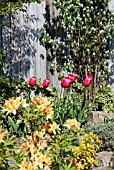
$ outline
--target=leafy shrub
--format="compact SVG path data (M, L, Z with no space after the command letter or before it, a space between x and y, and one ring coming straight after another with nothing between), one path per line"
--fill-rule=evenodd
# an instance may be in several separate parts
M96 154L96 150L98 146L99 141L97 137L97 136L92 133L86 134L83 130L79 128L79 122L76 121L76 119L68 119L64 125L63 123L63 127L60 128L59 125L54 122L52 123L47 122L43 127L41 131L35 131L32 136L26 136L28 137L23 140L25 141L21 146L20 152L24 150L25 152L23 160L19 166L20 168L24 167L26 170L29 167L42 169L42 168L46 169L59 170L63 168L64 167L69 170L72 170L73 168L74 167L81 170L90 168L92 166L96 165L97 163L94 158ZM68 121L72 122L71 126L68 125ZM64 129L65 124L68 128L69 129Z
M101 89L100 87L97 93L95 98L95 102L93 108L93 110L95 110L107 112L113 112L114 114L114 93L112 92L110 87L103 87L105 88L101 87Z
M15 97L19 95L20 94L20 90L18 86L20 86L18 85L22 83L18 81L13 79L14 78L1 76L0 79L0 104L3 104L5 100L11 97Z
M108 121L110 122L102 123L97 123L90 125L85 126L84 128L86 131L87 132L93 131L97 136L98 134L99 139L102 141L100 145L98 146L100 147L98 151L114 151L114 121Z
M10 138L7 130L3 132L2 131L1 127L0 129L0 169L3 170L8 169L6 170L10 169L10 162L14 161L14 157L12 157L13 151L18 148L15 147L16 141L16 140L15 136L11 136Z
M87 89L89 98L91 96L92 103L94 103L95 96L97 92L97 90L101 85L105 86L108 82L109 75L108 66L106 60L109 56L110 52L108 49L108 45L113 36L114 31L113 27L114 23L114 16L108 5L109 0L95 0L97 1L90 0L86 0L82 1L78 0L77 1L71 0L70 1L66 0L54 0L53 3L59 12L58 16L54 18L50 21L50 9L47 5L46 9L45 22L45 27L41 29L40 39L42 44L44 45L49 52L48 55L48 59L51 63L51 67L50 69L54 71L56 67L58 72L64 71L71 72L75 70L80 76L80 79L84 79L85 75L90 74L93 76L93 82L91 87Z

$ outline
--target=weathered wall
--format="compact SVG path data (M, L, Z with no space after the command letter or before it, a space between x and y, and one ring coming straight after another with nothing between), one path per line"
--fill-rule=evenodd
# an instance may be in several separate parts
M16 14L12 16L11 33L11 42L12 62L12 67L13 69L11 74L17 78L23 77L25 79L29 79L31 76L36 75L38 79L39 78L43 78L42 79L46 77L46 51L44 47L40 45L39 38L39 32L44 23L44 19L43 15L45 12L45 2L44 0L41 4L33 3L29 4L31 5L26 5L26 8L27 12L23 12L19 11L18 14Z
M109 80L112 87L113 92L114 90L114 52L112 52L112 54L110 56L109 66L110 76ZM114 13L114 0L111 0L109 3L109 9L113 11ZM110 42L109 47L112 51L113 49L114 51L114 39Z
M50 65L49 61L48 63L47 60L47 56L48 52L41 44L40 46L39 38L39 34L40 28L42 28L45 22L46 5L47 6L48 5L50 9L50 14L51 18L55 17L58 13L56 9L52 6L52 0L43 0L41 4L33 3L29 4L31 5L26 5L27 12L19 12L11 17L11 33L9 33L9 28L5 25L2 30L3 36L2 38L3 42L3 48L5 52L10 51L10 53L8 61L6 67L5 65L6 70L10 70L10 72L12 76L19 79L20 78L29 79L31 76L36 75L38 79L39 78L43 79L46 77L50 78L52 83L60 88L60 83L58 80L57 71L53 74L49 71ZM109 66L110 74L110 81L113 91L114 89L114 52L110 57L110 62ZM114 0L109 1L109 8L110 10L114 10ZM110 44L110 48L114 50L114 42L113 40Z
M47 55L48 51L41 45L40 46L39 38L39 34L40 30L44 25L45 22L46 6L49 6L50 14L51 18L50 19L56 16L57 15L57 11L54 6L53 8L52 1L53 0L43 0L41 4L33 3L29 4L31 5L26 5L26 11L28 12L20 12L20 11L16 14L12 16L11 22L11 48L12 60L11 58L12 66L12 75L17 78L21 78L28 79L32 76L34 75L38 78L44 79L45 77L50 78L52 84L60 88L61 87L58 78L57 72L54 72L54 74L51 74L50 69L50 64L47 60Z

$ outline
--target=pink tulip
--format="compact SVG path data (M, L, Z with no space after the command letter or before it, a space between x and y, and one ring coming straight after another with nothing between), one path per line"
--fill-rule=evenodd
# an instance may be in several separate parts
M75 80L75 77L69 75L68 74L67 79L71 80L71 83L75 82L76 78Z
M63 78L61 81L61 86L65 88L68 88L70 86L71 82L71 80L67 78Z
M36 77L34 76L32 76L29 81L29 85L33 87L34 86L36 85Z
M84 80L84 86L86 87L90 86L91 82L92 84L93 77L90 75L86 76L86 78Z
M78 77L79 76L75 73L70 74L68 75L75 78L75 81Z
M50 79L47 78L43 80L42 86L45 88L47 88L50 84Z

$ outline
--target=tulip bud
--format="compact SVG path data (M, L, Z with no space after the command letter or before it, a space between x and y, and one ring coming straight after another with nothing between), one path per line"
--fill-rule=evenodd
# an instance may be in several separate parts
M50 81L47 77L46 80L45 78L42 84L43 87L46 88L50 85Z
M84 80L84 86L86 87L90 86L91 82L92 84L93 77L90 75L86 76L86 78Z
M31 77L29 81L29 85L32 86L32 87L36 85L36 77L34 76L32 77Z
M71 80L67 78L63 78L61 81L61 86L65 88L68 88L70 86L71 82Z

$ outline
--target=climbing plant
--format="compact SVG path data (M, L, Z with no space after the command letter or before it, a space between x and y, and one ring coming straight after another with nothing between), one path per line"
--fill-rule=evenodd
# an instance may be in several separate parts
M107 59L108 59L110 52L108 48L109 41L111 40L113 34L114 34L113 30L114 22L114 14L110 11L108 6L109 0L54 0L53 3L56 8L59 12L59 15L55 18L50 19L50 10L48 6L46 8L47 12L45 18L46 18L45 27L41 31L41 43L47 48L48 52L48 60L52 63L50 68L54 71L55 67L60 73L63 70L67 70L67 72L74 71L80 75L80 80L83 80L87 74L91 74L93 77L93 83L91 87L87 90L88 96L92 96L90 101L94 102L94 97L97 92L98 86L105 86L108 82L108 76L109 76Z
M42 1L40 0L15 0L17 1L13 0L0 0L0 15L4 14L8 14L12 12L11 11L15 9L15 10L20 9L22 10L23 8L23 4L26 3L36 2L39 3Z

